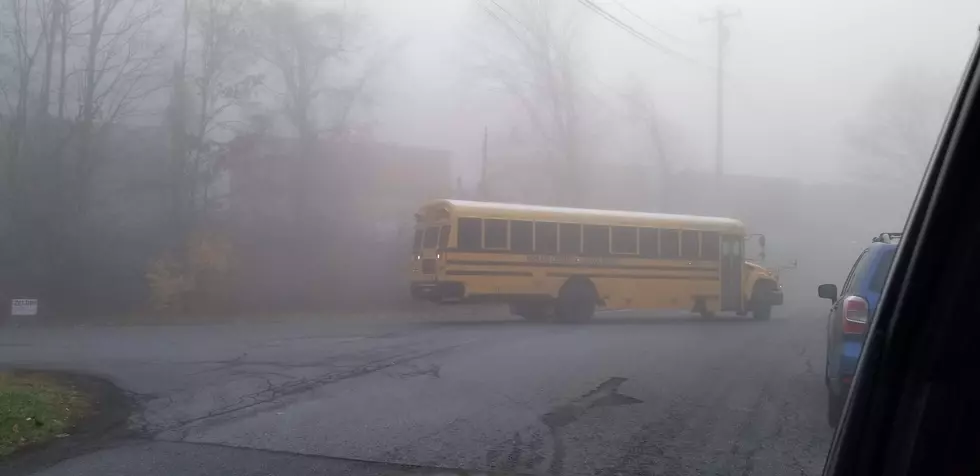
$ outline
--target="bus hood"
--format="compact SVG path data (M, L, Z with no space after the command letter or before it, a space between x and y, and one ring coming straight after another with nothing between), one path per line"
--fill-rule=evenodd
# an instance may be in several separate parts
M758 264L750 262L745 262L744 265L748 271L755 271L759 272L762 276L768 277L772 279L777 279L776 275L770 270Z

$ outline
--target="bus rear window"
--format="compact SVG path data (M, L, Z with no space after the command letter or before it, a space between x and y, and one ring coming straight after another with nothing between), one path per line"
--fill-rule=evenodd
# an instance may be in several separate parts
M701 237L701 259L716 261L720 259L720 235L715 232L702 232Z
M697 231L683 230L681 233L681 257L685 259L694 260L699 259L699 235Z
M435 248L438 242L439 227L428 227L425 232L424 241L424 248L428 249Z
M612 248L612 253L617 254L637 254L637 229L630 227L612 227L612 240L611 244Z
M508 249L508 221L499 219L484 219L484 249Z
M467 251L477 251L482 249L482 220L478 218L459 218L458 222L457 239L457 246L460 250Z
M639 244L641 257L649 258L655 258L659 257L659 230L654 228L641 228L639 231Z
M511 250L516 253L533 253L533 222L529 221L511 221L511 231L510 238Z
M577 224L559 224L559 254L577 255L581 253L581 246L582 226Z
M544 254L555 254L558 250L558 224L550 222L535 222L535 253Z
M608 256L610 248L610 229L608 226L586 225L583 228L583 251L586 256Z
M680 238L680 232L677 230L661 230L660 237L660 257L664 259L675 259L679 258Z

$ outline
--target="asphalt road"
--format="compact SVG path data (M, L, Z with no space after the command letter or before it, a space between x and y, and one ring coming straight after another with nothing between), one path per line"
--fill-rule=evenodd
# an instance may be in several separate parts
M705 320L685 314L653 317L639 313L607 313L585 325L532 324L508 319L441 319L437 322L311 319L265 324L3 329L0 333L0 363L13 366L80 370L108 377L131 394L140 408L131 420L133 435L96 452L59 463L38 473L46 475L297 474L397 474L438 472L429 468L461 468L470 473L489 472L564 475L672 474L815 475L821 472L831 438L823 386L823 323L820 309L779 309L770 323L732 317Z

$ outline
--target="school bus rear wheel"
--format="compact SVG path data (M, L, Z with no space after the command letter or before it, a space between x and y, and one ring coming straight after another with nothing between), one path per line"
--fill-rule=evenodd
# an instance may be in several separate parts
M582 322L590 320L594 315L598 299L596 288L590 279L582 277L572 277L560 289L556 305L556 313L559 320L566 322Z

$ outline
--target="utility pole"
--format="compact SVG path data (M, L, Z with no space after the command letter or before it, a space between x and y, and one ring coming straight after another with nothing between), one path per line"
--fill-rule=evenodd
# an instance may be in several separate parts
M718 7L714 16L701 18L702 22L710 21L716 23L717 48L716 69L717 76L716 83L716 172L716 176L720 179L724 172L724 137L723 120L724 90L723 85L724 71L723 73L725 47L730 32L724 22L728 19L741 16L741 12L737 10L730 12L724 12L721 7Z
M487 200L487 186L486 182L487 178L488 144L488 129L485 125L482 148L481 167L479 186L478 194L480 200Z

